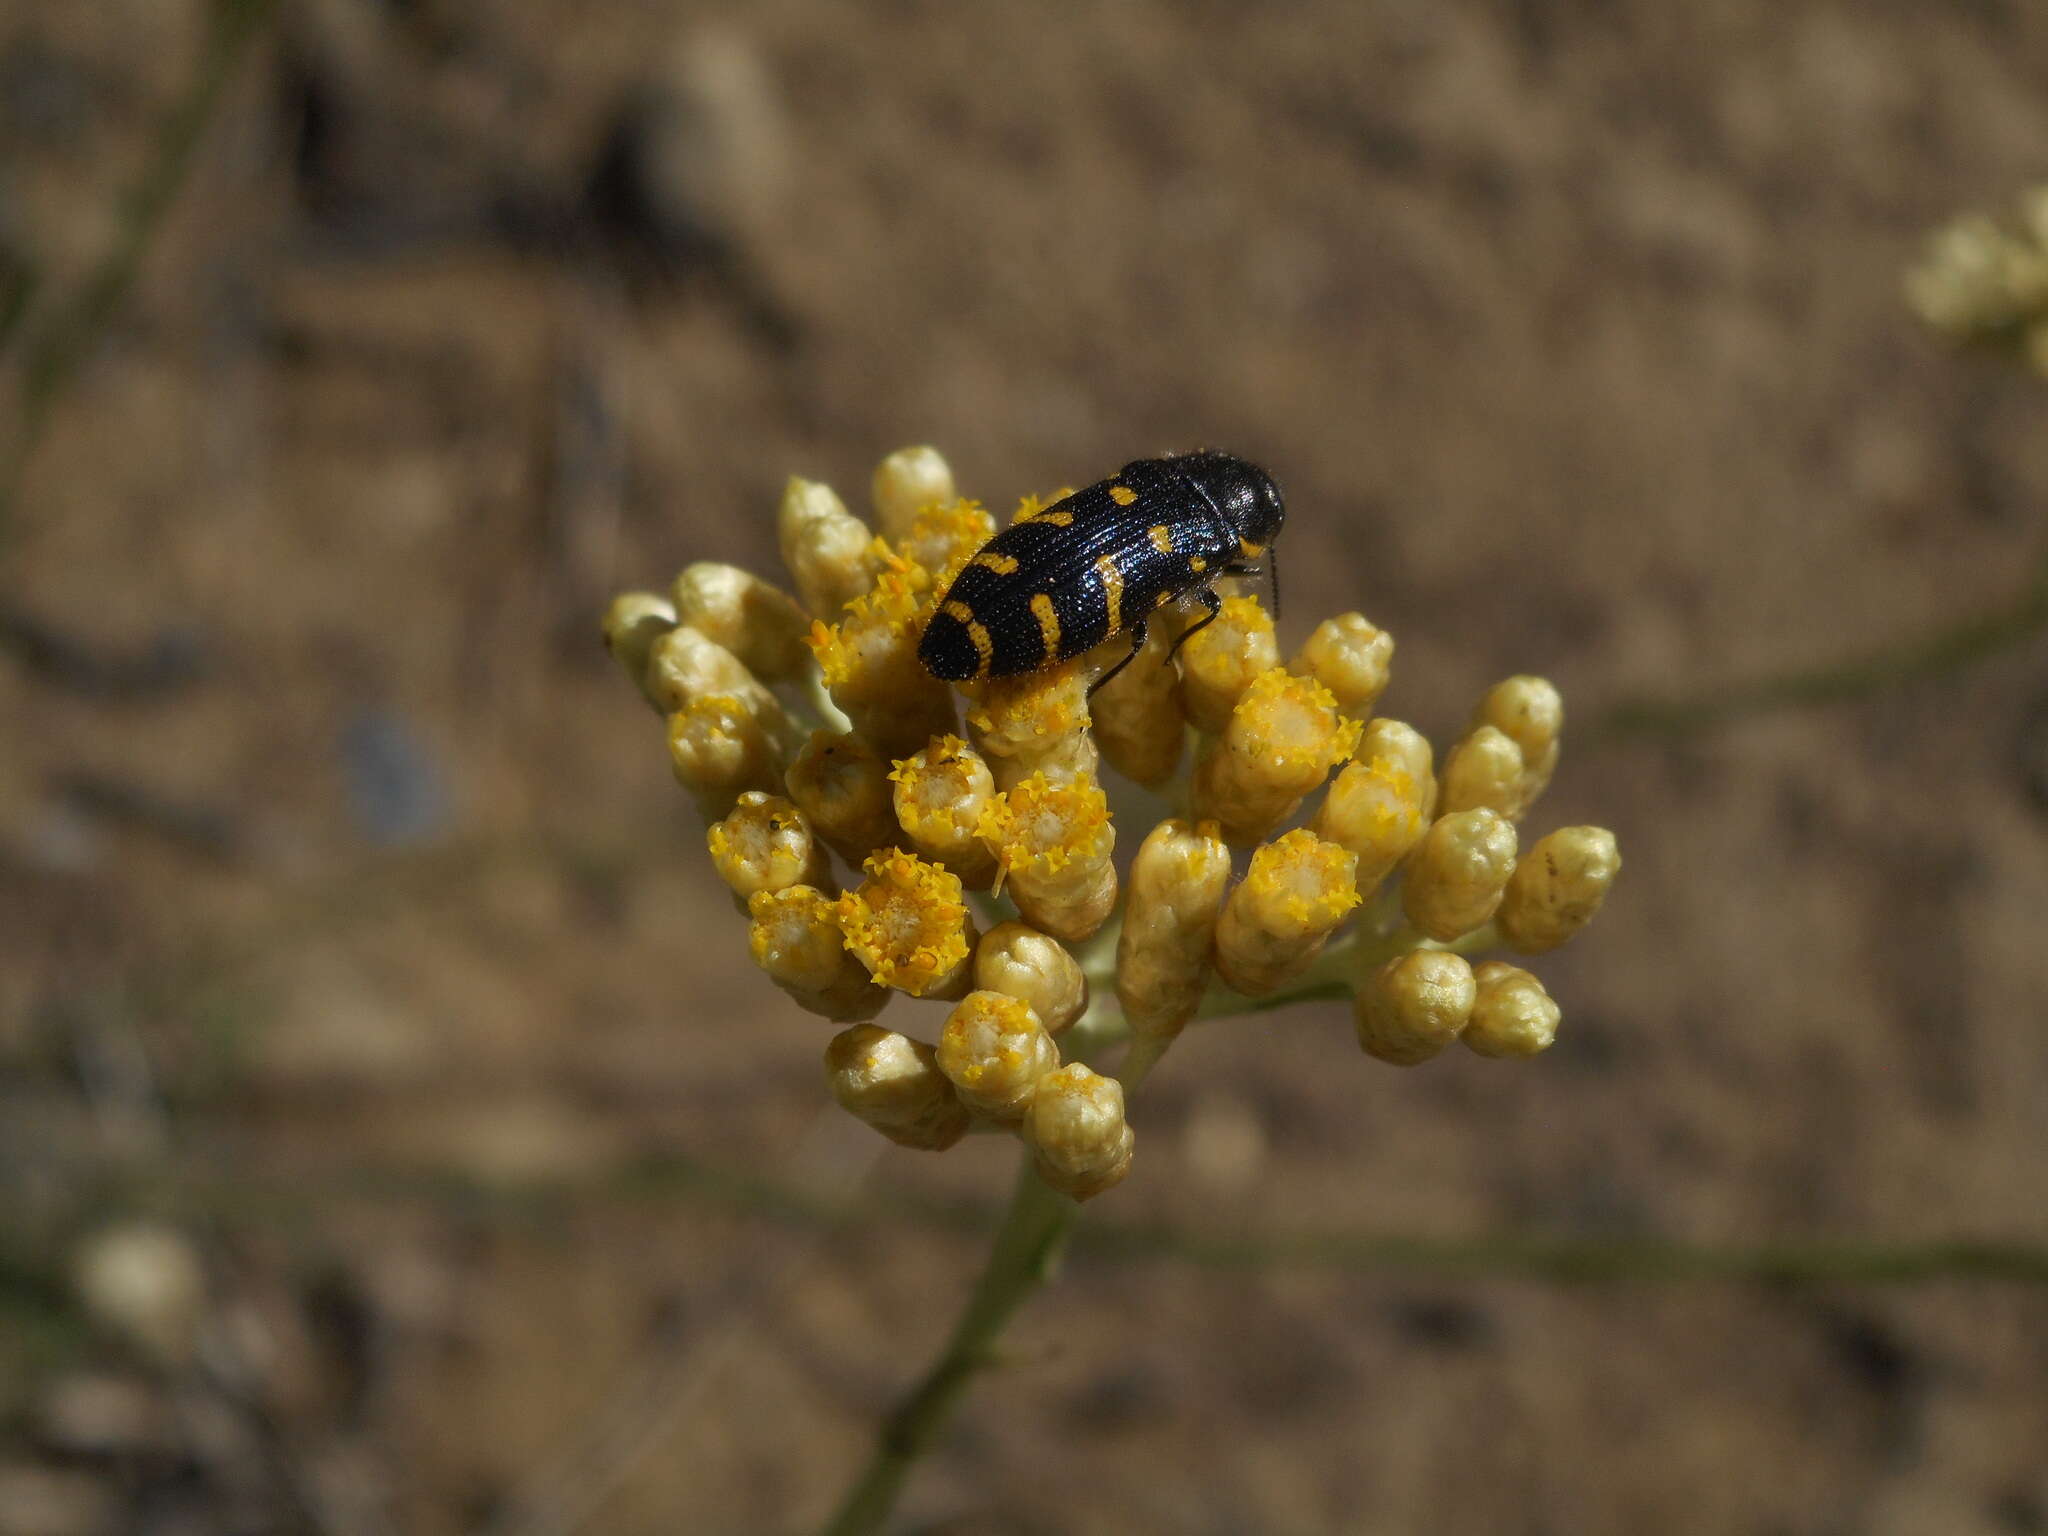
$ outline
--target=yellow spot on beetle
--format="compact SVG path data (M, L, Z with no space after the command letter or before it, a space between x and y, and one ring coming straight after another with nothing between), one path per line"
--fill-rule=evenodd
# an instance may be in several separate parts
M1166 591L1161 591L1156 596L1154 602L1155 609L1165 606L1171 600L1172 594Z
M1128 487L1119 484L1109 487L1109 495L1118 507L1127 507L1133 504L1138 498L1137 493Z
M1123 627L1121 610L1124 582L1123 574L1112 556L1102 555L1095 563L1095 571L1104 588L1108 619L1108 633L1114 634Z
M1057 612L1048 593L1038 593L1030 599L1030 608L1039 625L1044 645L1044 659L1049 662L1056 658L1059 653L1061 627Z
M1164 554L1172 553L1172 538L1170 528L1166 525L1154 525L1148 529L1148 536L1155 549Z
M1020 567L1017 557L991 552L985 552L975 556L971 563L988 569L1000 576L1006 576L1014 573Z
M1239 543L1241 556L1246 559L1256 559L1263 553L1265 546L1253 543L1241 537Z
M964 624L970 624L974 617L972 610L964 603L957 600L948 600L942 606L942 611L948 616Z
M1206 570L1208 562L1203 556L1192 556L1190 560L1190 569L1198 574Z
M969 638L978 655L978 664L975 676L977 680L984 679L989 675L993 657L993 640L987 628L979 622L968 622L967 627Z

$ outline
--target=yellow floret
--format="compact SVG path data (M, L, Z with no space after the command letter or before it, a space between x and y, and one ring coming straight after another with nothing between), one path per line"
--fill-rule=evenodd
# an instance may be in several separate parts
M969 919L960 879L942 867L902 852L888 851L873 855L864 864L865 882L840 898L837 910L847 947L877 981L916 996L959 996L970 981L969 958L978 935Z

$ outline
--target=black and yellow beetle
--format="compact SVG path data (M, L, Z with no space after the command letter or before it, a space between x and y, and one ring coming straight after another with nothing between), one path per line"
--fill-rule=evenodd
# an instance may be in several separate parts
M933 676L950 682L1021 674L1074 657L1118 633L1131 635L1132 650L1091 686L1091 693L1121 671L1143 645L1152 613L1196 593L1207 614L1176 641L1176 647L1216 618L1221 602L1211 585L1219 576L1272 574L1274 603L1279 601L1272 547L1285 517L1281 493L1269 474L1249 462L1222 452L1204 451L1127 463L1116 475L1021 517L990 540L959 573L939 602L920 644L920 658Z

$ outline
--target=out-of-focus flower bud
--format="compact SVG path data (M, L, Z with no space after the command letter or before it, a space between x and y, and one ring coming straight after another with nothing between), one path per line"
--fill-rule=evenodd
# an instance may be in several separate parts
M763 972L806 1010L839 1023L872 1019L889 1000L890 991L873 980L865 967L846 950L835 899L811 885L796 885L773 891L762 890L749 897L750 953Z
M975 951L973 977L976 988L1003 993L1028 1003L1049 1033L1057 1036L1073 1024L1086 1009L1089 993L1087 979L1071 953L1056 940L1022 922L1008 920L984 935Z
M605 647L652 705L659 708L648 676L650 654L656 641L677 625L677 615L669 600L649 592L629 592L618 595L608 606L601 625Z
M1312 678L1297 676L1277 667L1258 676L1238 701L1221 735L1209 742L1196 766L1191 797L1195 816L1218 821L1228 842L1241 845L1257 841L1292 815L1306 795L1322 784L1332 767L1348 758L1360 735L1360 723L1339 713L1335 696Z
M1538 841L1515 867L1499 909L1498 922L1504 942L1520 953L1535 954L1554 949L1574 936L1599 910L1622 865L1613 832L1593 825L1559 828Z
M1172 818L1157 825L1144 841L1132 865L1126 911L1117 952L1117 993L1132 1033L1140 1039L1171 1039L1195 1016L1208 982L1215 931L1231 871L1231 855L1214 822L1194 824Z
M953 472L939 451L926 445L901 449L886 456L877 468L872 479L872 497L878 525L884 536L899 545L919 512L932 505L952 502L957 497Z
M841 1032L827 1045L825 1064L830 1089L841 1106L896 1144L920 1150L942 1150L955 1144L968 1130L972 1118L937 1065L933 1047L874 1025L862 1024Z
M874 851L895 845L904 836L894 818L888 766L868 743L856 733L815 732L787 771L785 780L790 797L803 810L815 833L851 864L859 867Z
M80 1298L90 1316L119 1333L161 1365L175 1367L188 1363L196 1351L206 1306L206 1278L200 1256L192 1241L174 1228L143 1222L132 1222L104 1229L86 1241L76 1257L76 1280Z
M944 864L972 888L987 889L995 873L995 859L977 833L981 817L995 795L995 784L985 761L959 738L950 734L934 738L923 750L897 762L889 777L894 782L893 803L896 817L918 854Z
M1293 673L1311 677L1329 690L1343 714L1361 721L1369 718L1375 705L1389 683L1394 649L1393 637L1354 611L1325 620L1311 635L1288 666Z
M1257 677L1280 663L1274 623L1254 596L1240 595L1224 598L1218 618L1200 627L1186 640L1179 653L1183 704L1190 721L1201 730L1218 733L1225 727L1236 704Z
M1417 949L1386 962L1358 988L1353 1004L1357 1036L1365 1053L1395 1065L1416 1065L1438 1054L1468 1026L1478 993L1471 967L1463 957L1445 951Z
M1408 861L1402 887L1403 912L1414 929L1439 942L1451 942L1481 927L1493 917L1514 870L1517 842L1514 826L1492 810L1478 808L1446 814L1433 823Z
M1359 899L1353 881L1356 858L1347 850L1302 828L1285 834L1255 851L1246 877L1227 897L1215 936L1215 959L1218 972L1232 989L1249 997L1270 993L1305 970Z
M847 947L879 983L922 997L954 999L964 995L971 982L971 957L978 935L963 900L961 881L949 871L908 854L887 851L868 858L864 867L866 878L860 887L841 896L837 911Z
M799 809L789 799L751 790L740 796L732 814L708 827L707 844L715 869L743 903L756 892L781 890L799 884L825 889L831 884L828 855Z
M1116 902L1116 875L1111 859L1115 838L1102 789L1091 780L1055 782L1036 772L1013 789L995 798L984 812L979 831L995 857L1022 916L1041 930L1067 942L1087 938L1101 926Z
M1460 1038L1475 1053L1489 1057L1528 1057L1539 1053L1553 1044L1562 1012L1538 979L1528 971L1500 961L1486 961L1473 969L1477 993L1470 1021Z
M1117 1081L1075 1062L1041 1078L1023 1126L1026 1139L1033 1149L1039 1174L1051 1188L1076 1200L1087 1200L1120 1182L1129 1171L1135 1137L1125 1118L1123 1090Z
M714 562L697 562L684 569L673 585L674 609L679 619L736 655L756 676L775 680L798 676L811 659L804 640L811 622L794 597L740 567Z
M999 1121L1016 1122L1028 1111L1038 1081L1059 1065L1059 1050L1032 1007L1020 999L994 991L972 991L954 1007L944 1027L937 1050L937 1063L967 1107Z

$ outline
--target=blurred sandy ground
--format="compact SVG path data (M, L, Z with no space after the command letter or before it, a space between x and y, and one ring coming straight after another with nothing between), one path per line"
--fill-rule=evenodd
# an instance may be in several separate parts
M2038 178L2048 137L2048 16L2019 4L993 6L286 0L235 72L125 299L52 403L1 534L0 1532L542 1530L777 1532L817 1520L965 1289L974 1237L917 1219L841 1234L766 1220L690 1168L773 1170L818 1141L820 1027L756 981L650 724L593 640L601 599L709 556L771 568L773 498L791 470L860 490L881 451L930 440L990 502L1099 475L1131 455L1215 442L1272 465L1290 493L1286 633L1358 606L1401 642L1389 710L1441 736L1506 671L1556 678L1583 729L1616 701L1828 661L2005 601L2036 556L2048 458L2042 386L1941 351L1905 315L1897 283L1928 225ZM1404 1075L1357 1058L1341 1009L1202 1034L1147 1091L1137 1172L1102 1215L1200 1230L1628 1234L1692 1240L2042 1238L2044 851L2037 755L2047 655L2038 640L1953 677L1690 736L1572 747L1537 826L1603 820L1622 835L1624 884L1589 938L1542 967L1567 1016L1559 1048L1520 1070L1462 1056ZM911 1489L905 1531L2027 1532L2048 1529L2048 1306L2026 1288L1594 1287L1281 1266L1243 1271L1081 1252ZM12 431L40 348L95 267L206 53L202 0L15 3L0 11L0 286L29 298L0 363ZM873 1186L946 1203L999 1196L1008 1155L979 1145L937 1161L891 1152Z

